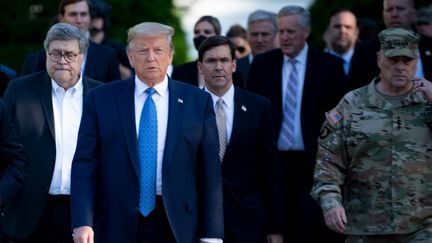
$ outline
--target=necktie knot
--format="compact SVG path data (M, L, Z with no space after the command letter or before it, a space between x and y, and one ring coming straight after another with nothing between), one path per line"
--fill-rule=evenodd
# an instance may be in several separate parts
M152 87L150 87L146 89L145 91L151 98L152 96L152 95L156 93L156 90Z
M224 102L222 98L219 98L217 101L217 109L221 109L222 108L223 110L223 106Z

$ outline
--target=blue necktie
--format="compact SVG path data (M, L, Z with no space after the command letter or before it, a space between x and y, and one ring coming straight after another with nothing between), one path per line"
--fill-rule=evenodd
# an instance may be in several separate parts
M295 132L294 128L295 124L295 115L297 104L297 96L298 74L297 69L295 65L297 61L294 59L290 59L289 62L292 66L292 70L289 76L287 89L285 95L285 102L283 110L283 118L282 122L281 129L278 141L278 149L284 151L288 150L294 145L295 141Z
M148 95L143 107L140 119L138 141L138 152L140 164L140 198L139 205L140 211L144 216L148 216L155 207L156 197L156 178L157 156L157 113L155 104L151 96L157 91L151 87L145 91Z

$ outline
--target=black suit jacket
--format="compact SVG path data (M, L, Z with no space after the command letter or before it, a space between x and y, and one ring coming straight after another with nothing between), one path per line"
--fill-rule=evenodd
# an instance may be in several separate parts
M13 126L11 117L8 112L4 101L0 98L0 179L0 189L1 207L5 210L12 206L17 195L22 187L23 181L25 179L27 171L28 161L25 156L22 145L17 136Z
M4 232L13 237L22 238L27 237L35 228L43 212L45 205L53 174L56 154L55 137L54 119L51 94L52 90L51 79L46 71L42 71L26 76L11 81L5 93L5 101L11 112L14 125L18 135L21 139L24 149L29 161L28 174L23 184L23 189L14 205L5 211L3 220ZM102 83L83 77L84 95L91 89Z
M198 86L198 69L197 65L198 61L193 61L195 62L190 62L175 66L174 65L173 71L171 77L176 80L177 80L191 84L195 86ZM233 75L233 82L236 87L240 87L241 88L245 87L245 82L240 73L234 72Z
M249 54L248 56L238 59L237 60L236 72L242 75L242 77L245 82L248 80L248 76L251 63L249 61ZM247 84L246 85L247 87Z
M270 101L265 98L235 87L234 100L234 118L231 136L222 163L224 198L224 211L226 234L234 236L236 242L264 242L267 234L276 233L282 234L284 221L283 185L281 174L281 166L276 154L277 150L274 135Z
M311 177L315 162L315 157L317 149L317 141L321 127L325 117L325 112L335 107L338 102L344 94L345 86L344 88L345 77L342 60L337 57L309 47L307 55L307 59L301 107L301 120L302 134L307 157L308 155L310 175ZM282 102L282 74L283 54L279 48L260 55L255 56L250 69L248 84L248 89L256 93L264 96L271 100L272 107L272 113L277 138L281 128L283 115Z
M374 77L379 75L380 70L377 64L377 53L380 49L380 43L378 38L376 37L364 43L359 44L356 48L354 54L352 58L351 64L348 76L348 85L349 91L366 85L370 83ZM426 79L428 80L432 80L432 38L422 35L419 42L418 47L420 51L420 58L422 62L423 71Z
M86 76L92 79L104 82L108 82L120 79L119 63L115 51L111 48L101 45L95 43L90 41L90 45L87 54L84 73ZM35 72L42 71L46 70L46 53L44 49L41 49L37 51L28 54L24 62L22 70L21 75L27 75Z

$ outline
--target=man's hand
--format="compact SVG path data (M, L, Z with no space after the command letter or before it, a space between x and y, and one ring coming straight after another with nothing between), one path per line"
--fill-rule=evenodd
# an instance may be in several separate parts
M430 101L432 101L432 83L427 80L423 78L416 78L412 81L414 82L413 92L417 92L419 91L423 93L426 98Z
M271 234L267 235L267 243L283 243L283 235L281 234Z
M83 227L74 228L73 231L73 239L75 243L94 243L94 234L93 229L89 226L81 226Z
M344 233L345 227L345 223L346 225L347 221L344 208L342 207L334 207L327 211L324 215L325 222L328 227L333 230L339 233Z

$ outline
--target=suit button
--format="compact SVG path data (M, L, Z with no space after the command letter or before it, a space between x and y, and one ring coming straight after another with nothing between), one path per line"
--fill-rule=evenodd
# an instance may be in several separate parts
M52 161L51 160L50 165L54 165L55 163L55 161Z
M139 208L137 207L135 207L135 211L139 211Z

